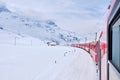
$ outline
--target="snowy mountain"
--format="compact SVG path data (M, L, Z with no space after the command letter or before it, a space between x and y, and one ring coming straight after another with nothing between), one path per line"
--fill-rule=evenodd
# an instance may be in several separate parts
M18 34L26 34L31 36L34 37L38 38L42 40L53 42L58 43L56 44L63 43L67 43L65 42L69 43L78 42L80 41L80 36L76 33L68 31L62 30L54 21L50 20L45 20L47 21L42 20L29 17L17 14L17 13L12 12L8 9L7 9L5 5L0 3L0 29L4 29L9 30Z
M10 12L6 7L4 3L2 2L0 2L0 12Z

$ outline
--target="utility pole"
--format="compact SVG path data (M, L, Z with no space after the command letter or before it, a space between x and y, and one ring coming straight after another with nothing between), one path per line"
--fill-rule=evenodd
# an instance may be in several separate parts
M81 39L79 39L79 43L81 43Z
M85 45L87 42L87 37L85 37ZM86 48L86 45L83 47Z
M99 50L98 57L98 62L99 60L98 65L98 69L99 73L98 71L99 79L100 80L101 80L101 52L100 43L100 39L98 42L99 45L98 50Z
M95 42L97 39L97 32L95 32Z
M85 45L87 42L87 37L85 37Z

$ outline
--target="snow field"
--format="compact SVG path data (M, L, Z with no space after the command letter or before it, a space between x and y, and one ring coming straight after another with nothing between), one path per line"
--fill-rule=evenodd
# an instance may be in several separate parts
M80 49L76 48L61 46L48 46L41 41L35 38L24 36L23 37L17 34L15 34L11 32L0 30L0 80L96 80L96 67L91 57L90 57L88 53ZM16 37L16 42L15 40Z
M17 45L30 46L38 46L45 45L44 42L36 38L34 38L24 34L23 35L15 33L5 30L0 30L0 45Z
M69 47L57 46L53 47L49 46L22 46L4 45L0 45L0 80L96 80L96 71L95 66L90 57L86 52L80 49L73 48Z

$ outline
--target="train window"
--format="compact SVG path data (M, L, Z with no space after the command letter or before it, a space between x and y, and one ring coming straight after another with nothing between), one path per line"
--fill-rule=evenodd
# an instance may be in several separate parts
M112 29L112 61L113 65L117 68L118 71L120 71L120 17L113 26Z

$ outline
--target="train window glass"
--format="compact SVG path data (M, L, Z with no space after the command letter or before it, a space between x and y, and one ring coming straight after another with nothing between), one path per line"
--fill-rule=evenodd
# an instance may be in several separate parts
M120 19L118 19L118 21L113 25L112 32L112 62L115 67L120 71Z

